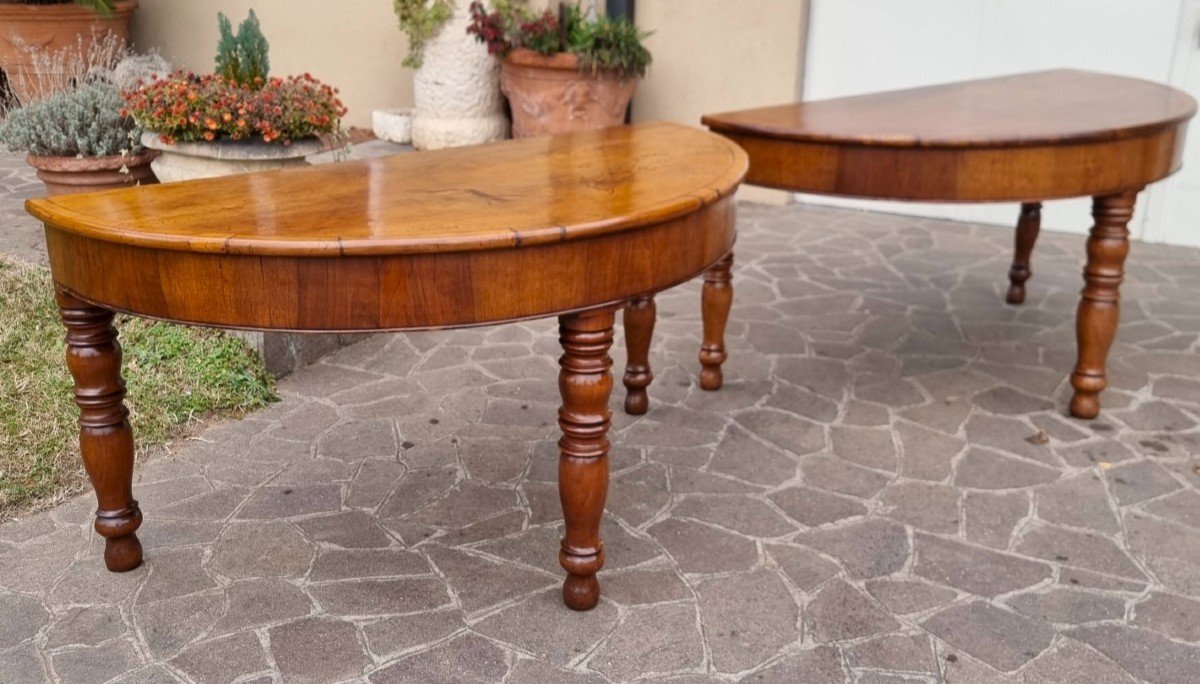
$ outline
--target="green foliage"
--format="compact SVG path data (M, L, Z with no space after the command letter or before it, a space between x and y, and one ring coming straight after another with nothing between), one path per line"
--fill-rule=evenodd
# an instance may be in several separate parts
M74 0L77 4L94 10L103 16L107 17L112 16L115 10L114 0Z
M550 56L562 52L566 49L562 27L565 24L560 24L558 16L548 8L540 17L521 23L519 29L522 39L522 46L545 56ZM571 23L564 23L569 27Z
M80 489L85 481L78 452L76 421L79 413L72 400L72 384L64 359L64 338L48 270L0 258L0 368L0 432L0 514L12 514L33 505L53 503L56 498ZM118 323L125 355L124 372L139 458L147 448L181 436L191 423L215 413L236 416L264 406L275 399L271 380L258 358L242 341L213 330L199 329L121 316Z
M614 73L623 78L643 77L652 60L651 55L641 41L651 34L639 30L633 23L623 17L615 20L605 18L594 22L581 21L571 26L569 50L579 55L581 70L596 74L602 72Z
M409 53L403 62L404 67L419 68L423 62L424 50L426 44L453 15L454 7L454 0L393 0L394 10L397 16L400 29L409 37Z
M218 13L218 22L220 34L216 59L216 73L227 81L256 88L261 87L265 82L269 74L269 44L262 32L260 24L255 12L250 9L249 16L240 25L235 33L229 19L222 13Z
M115 0L74 0L75 3L84 7L92 9L103 16L108 17L112 16L115 10ZM72 0L16 0L16 4L35 4L39 5L60 4L67 4Z
M595 75L602 73L611 74L621 78L642 78L653 58L642 42L652 33L641 31L626 18L613 19L606 16L590 18L578 1L559 3L557 12L549 8L538 15L528 7L528 0L495 0L492 13L478 0L471 5L472 21L467 31L488 46L489 54L504 55L514 48L526 48L547 56L566 51L578 55L581 71Z
M0 127L0 145L10 151L44 155L70 157L94 157L141 151L140 139L141 130L131 118L121 115L124 102L116 85L98 82L83 85L73 90L62 92L10 112Z

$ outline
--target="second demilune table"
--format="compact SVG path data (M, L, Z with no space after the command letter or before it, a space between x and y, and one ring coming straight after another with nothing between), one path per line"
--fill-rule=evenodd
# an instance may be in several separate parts
M1106 386L1106 361L1119 321L1119 291L1129 246L1128 227L1139 191L1179 169L1187 126L1197 104L1184 92L1151 82L1082 71L1056 70L704 116L703 124L739 144L750 156L748 183L799 192L878 199L943 202L1022 202L1008 300L1016 305L1024 300L1032 250L1040 228L1041 200L1092 196L1094 222L1088 241L1084 286L1077 314L1078 359L1072 377L1071 415L1094 419L1100 411L1100 394ZM722 300L705 306L706 348L721 350L718 340L728 309ZM719 373L711 373L710 387L719 384ZM723 351L713 352L711 362L723 357Z

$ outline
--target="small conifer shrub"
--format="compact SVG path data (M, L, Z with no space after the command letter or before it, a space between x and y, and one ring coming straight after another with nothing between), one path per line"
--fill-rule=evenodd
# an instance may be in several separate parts
M252 88L262 87L269 75L269 44L261 29L261 25L255 12L251 9L248 16L240 25L235 34L231 22L224 13L218 13L218 21L220 36L216 61L216 73L227 81Z

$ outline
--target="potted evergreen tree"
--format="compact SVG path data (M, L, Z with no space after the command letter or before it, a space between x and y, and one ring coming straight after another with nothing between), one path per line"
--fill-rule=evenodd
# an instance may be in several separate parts
M138 5L138 0L0 0L0 69L4 70L13 93L24 102L30 99L24 84L28 81L46 77L38 71L50 64L46 60L36 61L31 58L31 53L53 53L61 50L78 48L86 53L92 44L103 39L109 34L117 35L123 44L128 44L130 20Z
M152 165L160 181L167 182L262 171L308 164L305 158L326 148L319 136L341 137L341 119L346 111L335 89L306 74L282 78L269 76L269 46L253 10L235 33L229 19L219 14L221 36L216 61L216 73L199 76L180 70L165 78L152 78L125 93L126 111L145 129L140 142L163 153Z
M539 15L530 10L526 0L504 0L492 13L479 1L471 5L472 19L468 32L487 45L489 53L501 58L501 87L511 106L514 138L599 128L621 124L637 83L651 62L651 55L641 42L650 34L638 30L628 19L589 16L578 3L559 3L557 10L548 9Z
M503 110L504 101L499 88L499 68L483 47L476 44L466 32L471 13L463 0L393 0L400 27L409 38L409 53L403 64L414 69L414 106L411 129L412 144L418 149L432 149L484 143L508 137L508 121Z

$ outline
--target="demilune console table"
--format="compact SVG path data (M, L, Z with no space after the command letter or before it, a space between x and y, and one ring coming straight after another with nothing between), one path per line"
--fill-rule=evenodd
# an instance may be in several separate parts
M1138 193L1146 186L1171 174L1180 168L1187 124L1196 112L1196 103L1185 92L1147 81L1081 71L1056 70L704 116L703 124L743 146L751 159L747 183L800 192L891 200L947 202L1022 202L1007 300L1014 305L1024 301L1031 254L1039 231L1041 202L1046 199L1093 196L1094 225L1087 243L1085 283L1077 315L1078 360L1071 378L1074 392L1069 411L1079 418L1095 418L1100 412L1099 395L1106 386L1106 361L1119 321L1119 290L1129 249L1128 228ZM724 327L721 309L705 307L706 325L715 331ZM720 386L719 367L709 386Z
M725 259L736 238L733 194L747 170L746 154L726 138L670 123L645 125L269 173L30 200L26 209L43 222L59 307L67 332L67 361L75 382L83 460L98 500L95 528L105 539L104 560L109 571L130 571L142 562L142 548L136 534L143 517L132 491L134 453L113 312L212 327L303 332L366 332L461 327L557 316L562 334L559 489L566 527L558 557L567 574L562 593L567 606L584 611L597 605L604 548L598 532L607 494L613 325L616 310L634 301L626 320L630 362L626 378L632 408L645 408L654 293L694 278Z

